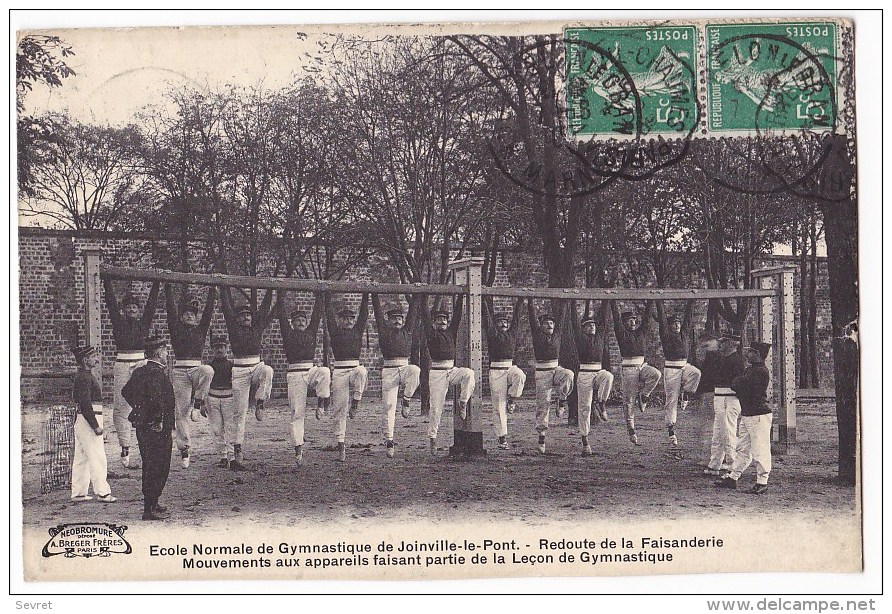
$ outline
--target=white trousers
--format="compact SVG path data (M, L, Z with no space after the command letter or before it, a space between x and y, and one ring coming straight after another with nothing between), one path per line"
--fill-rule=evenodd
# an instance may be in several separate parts
M738 479L751 463L755 464L757 484L767 484L772 467L771 444L772 414L754 416L740 416L740 432L736 450L736 456L730 476L734 479Z
M710 453L709 468L715 470L719 470L724 467L729 468L734 464L737 441L737 432L738 420L741 410L739 400L736 396L719 394L714 395L714 415Z
M574 373L566 368L559 366L554 369L542 370L536 369L535 374L536 398L537 402L536 411L536 431L543 435L548 429L552 395L556 387L559 400L566 400L572 390L574 381Z
M71 481L71 497L87 496L91 484L96 495L103 496L111 493L111 489L107 481L107 463L103 435L97 435L84 416L79 413L76 418L74 431L75 441ZM93 406L101 412L102 406L98 404Z
M598 371L579 371L576 381L577 389L577 401L579 428L581 436L588 436L590 432L592 404L595 399L600 403L607 401L611 393L614 379L613 374L608 370L602 369Z
M413 396L420 383L420 367L411 364L397 367L382 367L382 400L384 407L384 426L387 440L394 440L394 435L397 404L400 385L404 386L403 397L408 398Z
M635 408L639 406L639 394L649 396L655 389L661 378L661 372L652 366L645 363L640 366L622 366L621 371L622 377L621 381L625 419L629 428L634 428L634 418Z
M130 448L132 436L132 426L128 419L132 409L121 393L123 388L129 380L132 374L137 368L146 364L144 360L133 362L126 362L116 361L113 369L114 385L112 423L117 434L119 443L122 448Z
M507 368L495 369L489 369L489 378L492 407L493 425L497 437L503 437L508 435L507 420L507 397L518 398L522 395L526 380L526 375L519 367L513 365Z
M180 367L174 367L171 371L171 381L173 386L176 405L176 441L178 450L188 450L191 446L191 421L192 399L204 401L207 397L208 392L214 373L213 369L209 364L186 368Z
M287 387L289 404L291 411L291 416L289 424L289 433L293 446L300 446L304 444L305 419L308 389L313 388L318 398L327 398L331 396L331 371L326 367L314 366L305 371L292 371L287 374Z
M221 456L231 460L234 454L233 446L237 435L237 421L234 410L233 389L210 390L207 400L208 417L214 437L215 446Z
M701 371L693 365L687 364L682 367L665 367L663 371L663 379L665 394L665 419L666 425L674 425L677 420L677 412L681 391L690 395L696 392L701 378Z
M246 415L250 405L250 400L252 396L258 401L264 401L268 399L271 393L273 374L273 369L262 362L252 366L233 366L232 373L233 402L236 421L236 434L234 443L241 445L244 441Z
M331 378L331 405L335 426L335 433L338 443L345 442L349 403L351 399L361 400L367 384L368 375L366 367L361 365L351 368L333 368Z
M448 390L450 386L459 385L459 400L466 403L472 395L476 385L474 372L470 369L465 367L453 367L448 369L431 369L429 373L430 403L430 421L428 433L429 438L436 438L437 436Z

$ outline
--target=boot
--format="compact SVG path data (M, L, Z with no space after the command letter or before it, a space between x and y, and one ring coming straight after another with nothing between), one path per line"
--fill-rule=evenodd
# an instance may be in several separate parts
M264 416L264 400L257 400L255 403L255 417L257 421L262 421Z
M386 440L386 453L388 458L394 458L395 454L395 449L393 440Z
M402 406L401 413L402 417L408 419L410 416L410 407L409 405L410 399L403 397L402 402Z
M348 412L348 416L350 419L354 419L358 412L359 408L359 399L351 399L351 400Z
M339 442L338 447L339 461L344 462L346 461L346 446L344 442Z
M302 444L294 447L295 453L295 457L296 465L300 468L303 464L303 455Z

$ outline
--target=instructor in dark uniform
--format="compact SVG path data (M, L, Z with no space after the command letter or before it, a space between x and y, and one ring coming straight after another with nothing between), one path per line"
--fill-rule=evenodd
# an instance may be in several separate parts
M172 432L175 426L175 401L173 387L166 372L167 350L166 342L158 337L145 340L146 364L135 371L121 393L132 409L129 419L135 429L142 460L142 489L144 497L144 507L143 520L162 520L169 517L166 508L158 502L169 475L172 447Z

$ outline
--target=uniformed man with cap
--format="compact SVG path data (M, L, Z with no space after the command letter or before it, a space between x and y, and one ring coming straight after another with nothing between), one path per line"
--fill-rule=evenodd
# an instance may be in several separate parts
M235 460L234 449L237 434L238 422L235 414L233 398L232 379L233 361L228 358L228 339L224 336L213 336L211 342L213 357L209 365L213 371L213 377L210 384L206 406L207 413L213 434L216 448L221 456L217 467L238 471L245 470L246 466Z
M513 313L503 312L496 314L490 296L484 300L483 326L486 336L490 363L489 370L490 393L493 411L493 423L500 449L509 449L507 415L513 413L517 399L522 395L526 380L526 376L522 370L514 364L521 309L523 305L523 298L518 298L515 303Z
M233 403L236 420L236 436L234 444L234 459L240 467L244 461L243 449L245 432L245 422L252 395L255 401L255 418L260 422L264 415L264 403L270 396L272 387L273 369L261 360L261 343L263 334L270 320L273 294L272 290L267 290L255 316L254 312L249 305L245 304L238 308L234 306L229 287L223 287L220 292L222 309L228 332L230 344L234 357L232 375Z
M431 361L429 376L430 400L429 451L432 456L436 455L438 431L449 386L459 386L458 403L458 411L462 419L467 418L467 404L473 393L475 386L474 372L466 367L455 367L456 342L462 315L463 294L459 296L452 313L446 308L435 304L429 313L427 306L427 299L425 295L421 306L427 346Z
M634 418L636 404L640 407L641 411L645 411L651 394L661 379L661 374L657 369L646 363L645 356L646 343L652 316L653 302L647 301L644 315L641 319L634 310L621 313L617 301L611 301L614 329L622 360L621 373L624 412L630 441L635 445L639 445Z
M303 462L304 431L307 395L309 388L314 388L317 398L317 420L321 417L329 401L331 393L331 373L328 367L316 365L317 336L322 316L324 296L317 292L311 315L301 309L292 309L286 318L286 303L287 291L278 291L276 311L278 315L287 364L287 387L291 418L289 424L289 437L294 447L296 466L302 466Z
M117 500L112 494L107 479L107 463L103 435L103 429L99 422L103 413L101 386L97 378L93 375L92 370L100 364L101 356L93 346L84 346L73 350L78 368L73 380L73 396L77 412L74 429L75 441L71 480L71 501L87 501L93 498L88 494L91 483L94 493L100 502L112 503Z
M549 417L553 390L557 387L558 397L557 419L562 418L566 407L566 400L572 390L574 379L573 372L559 365L562 326L565 321L570 305L566 302L561 310L560 315L556 317L549 312L542 313L537 317L533 300L528 300L528 314L535 360L536 410L536 430L539 434L537 450L541 454L545 454L546 433L549 425Z
M684 315L672 314L666 315L661 301L657 301L656 306L657 319L664 357L663 379L665 394L665 421L668 432L669 444L674 447L678 445L676 427L678 406L681 401L682 411L687 407L689 396L697 392L702 372L688 361L692 315L694 300L687 300Z
M714 357L714 362L711 374L714 386L714 414L712 438L709 463L703 474L714 476L729 472L734 463L737 440L738 421L741 410L740 401L731 386L734 378L743 373L746 365L740 349L741 336L733 333L725 333L720 340L718 355Z
M112 326L113 336L117 353L114 368L114 402L112 414L112 420L121 449L120 457L123 467L135 466L131 462L131 427L128 417L131 409L121 394L122 389L135 369L145 363L144 339L150 336L160 287L157 281L152 286L144 309L140 308L139 300L131 293L126 294L119 308L111 278L104 277L103 281L105 298Z
M136 369L122 391L123 395L132 408L129 420L135 428L142 461L142 490L144 497L143 520L160 520L170 517L166 509L159 501L169 475L172 447L172 434L176 422L174 390L166 371L168 353L166 341L158 337L145 339L146 364Z
M206 402L209 388L214 373L211 366L202 364L202 357L207 336L213 315L216 296L216 288L210 287L203 311L199 302L196 298L190 299L185 287L178 304L175 300L172 284L165 284L165 295L168 327L175 358L171 378L174 389L177 406L176 435L177 447L180 452L182 465L185 469L190 466L191 434L190 422L198 419L196 415L199 409L203 415L207 415L207 411L201 407Z
M606 337L608 314L607 302L602 300L597 312L586 312L578 323L575 301L571 301L572 324L580 365L576 380L577 394L578 422L582 441L582 456L592 456L592 450L588 438L590 432L593 400L598 404L596 414L601 421L608 422L606 404L611 393L614 377L609 370L602 367L603 356L607 348Z
M379 344L383 358L382 377L382 399L383 403L386 455L391 458L395 456L394 441L395 421L397 401L400 386L403 385L402 406L402 415L405 419L410 417L409 406L410 400L419 386L420 378L420 367L409 363L420 295L410 296L408 312L404 315L401 305L389 304L383 312L378 294L372 293L372 302L378 333Z
M768 402L767 393L770 382L770 374L765 364L771 348L770 343L754 342L742 352L749 364L743 373L732 380L731 387L740 401L741 413L739 425L739 436L736 448L736 456L730 474L717 482L717 486L736 489L738 479L751 463L755 463L756 481L750 492L754 494L762 494L768 491L768 479L772 468L771 447L772 409Z
M340 462L346 461L346 441L347 419L355 417L367 383L367 369L359 362L368 316L368 293L363 293L358 315L345 304L336 312L329 296L325 301L328 333L334 358L331 387L331 403Z

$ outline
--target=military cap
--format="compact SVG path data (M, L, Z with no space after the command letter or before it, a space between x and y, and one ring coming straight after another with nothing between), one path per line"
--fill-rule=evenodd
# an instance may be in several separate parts
M96 352L96 348L90 344L86 346L82 346L72 350L76 360L79 362L83 361L86 357Z
M495 321L503 321L510 322L513 316L510 312L500 312L495 315Z
M337 312L337 316L342 317L351 317L355 315L355 312L349 307L345 305L340 308Z
M144 341L146 351L147 350L154 350L165 346L167 343L165 339L161 337L153 336L155 337L147 337Z
M626 320L632 318L637 318L638 316L637 312L631 311L626 311L628 312L624 312L620 315L622 320Z
M295 309L290 312L289 319L301 318L309 319L308 313L304 310L299 309Z
M553 321L551 322L556 322L556 320L554 316L550 313L549 312L545 312L545 313L540 314L538 318L539 322L542 323L548 320Z
M214 335L211 340L211 346L224 345L228 345L228 341L227 337L220 335Z
M253 316L253 311L249 304L244 304L238 308L237 311L237 315L248 314Z
M683 321L681 316L677 314L670 314L667 318L667 322L671 324L677 322L681 323Z
M451 317L451 312L443 308L437 308L433 310L432 315L434 318L442 316L448 319Z
M766 359L771 348L771 344L760 342L752 342L748 348L757 352L764 361Z
M140 302L136 296L132 293L127 293L123 298L121 305L123 307L128 306L126 305L133 304L139 306Z
M581 322L583 326L588 325L586 324L592 323L597 324L597 321L595 317L595 314L589 313L584 315Z
M392 304L387 307L385 313L388 317L395 316L403 316L403 311L401 306L396 304Z
M188 302L185 308L184 307L184 312L188 312L199 313L201 310L201 306L200 301L196 298L191 298Z

